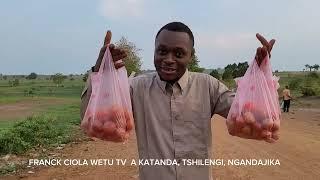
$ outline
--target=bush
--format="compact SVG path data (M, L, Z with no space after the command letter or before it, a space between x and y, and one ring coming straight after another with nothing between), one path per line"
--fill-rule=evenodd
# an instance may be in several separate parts
M82 80L85 82L86 82L89 75L89 72L86 72L83 76ZM82 77L82 74L81 75Z
M59 143L63 140L62 138L64 127L56 126L57 122L56 117L42 115L40 116L33 116L29 117L25 120L17 123L13 126L13 128L6 131L2 131L0 134L0 154L6 154L10 153L19 154L24 152L29 149L38 145L46 145L50 144Z
M315 72L310 72L308 75L308 77L313 78L319 78L319 75Z
M26 78L27 79L36 79L38 75L35 73L33 72L29 74Z
M302 81L299 79L294 79L288 82L290 83L288 85L290 89L295 90L299 89L300 86Z
M210 74L212 76L219 80L220 80L220 75L218 71L219 70L213 69Z
M21 83L19 83L19 79L15 79L13 82L13 86L17 86Z
M9 80L8 83L10 87L12 87L19 86L20 82L19 84L19 79L15 79L14 81Z
M303 86L302 91L303 96L315 96L316 94L316 90L311 87L304 87Z

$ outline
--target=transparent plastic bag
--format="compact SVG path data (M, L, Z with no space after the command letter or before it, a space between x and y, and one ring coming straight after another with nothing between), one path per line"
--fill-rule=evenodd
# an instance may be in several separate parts
M230 109L227 119L230 134L235 133L233 127L237 126L239 128L244 128L240 131L249 131L249 127L244 127L249 124L250 124L257 129L261 129L264 133L266 137L276 139L278 138L278 131L280 124L280 118L281 112L278 98L278 94L277 89L279 88L278 77L272 75L272 70L268 54L259 67L256 61L257 60L253 60L243 77L235 79L237 84L237 90L235 98L233 103Z
M84 117L81 123L81 128L90 136L99 138L99 139L117 142L123 142L128 139L130 131L133 129L133 119L129 86L129 82L126 69L123 67L116 69L108 46L103 58L98 72L92 72L89 77L91 81L92 91Z

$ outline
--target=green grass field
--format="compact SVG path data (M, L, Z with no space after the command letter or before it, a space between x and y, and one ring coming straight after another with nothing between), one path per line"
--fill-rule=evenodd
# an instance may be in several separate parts
M79 132L80 116L79 110L80 106L80 95L85 83L80 79L70 80L66 80L58 86L49 80L33 80L19 79L19 85L11 87L8 81L10 80L0 80L0 107L5 108L9 106L14 109L17 105L17 109L14 113L0 109L0 154L13 153L22 153L33 147L37 146L39 143L45 145L65 143L71 140L75 130ZM31 137L39 138L37 140Z

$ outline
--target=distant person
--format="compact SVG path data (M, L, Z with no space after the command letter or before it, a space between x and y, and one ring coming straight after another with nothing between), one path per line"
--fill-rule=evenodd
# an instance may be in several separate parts
M285 112L289 112L290 102L292 98L290 92L289 87L287 86L285 86L285 89L283 91L283 102L284 100L283 111Z

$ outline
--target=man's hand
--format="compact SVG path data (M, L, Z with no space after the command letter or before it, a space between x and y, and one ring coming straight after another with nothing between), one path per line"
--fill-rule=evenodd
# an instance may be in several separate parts
M104 42L104 44L100 51L98 58L94 67L94 71L96 72L98 71L102 60L106 50L109 45L109 48L114 62L116 70L117 69L122 67L125 65L123 61L121 60L127 57L127 55L125 51L119 48L116 48L114 44L110 44L111 42L112 35L111 31L107 31Z
M261 42L262 46L263 47L258 47L256 53L255 58L259 66L260 66L260 65L265 57L266 57L268 53L270 58L271 56L271 51L275 42L275 39L273 39L268 42L263 36L258 33L256 35L257 39Z

